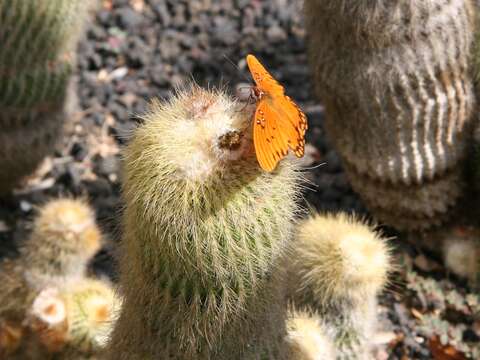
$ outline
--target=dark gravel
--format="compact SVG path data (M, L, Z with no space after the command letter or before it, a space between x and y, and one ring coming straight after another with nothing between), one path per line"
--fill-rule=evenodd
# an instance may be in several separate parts
M254 52L306 112L309 119L308 139L312 170L308 172L309 190L305 190L305 200L315 208L326 211L345 210L366 214L366 210L350 188L339 158L326 139L322 126L324 115L323 108L314 95L308 65L300 2L285 0L129 0L105 0L93 16L86 38L78 47L78 68L76 79L78 90L78 108L67 131L67 135L58 149L37 174L10 199L0 201L0 255L14 255L16 246L28 233L35 206L59 195L87 196L96 209L98 220L110 241L94 262L96 271L112 274L115 268L111 250L119 236L119 217L122 207L120 196L120 151L138 122L138 115L145 111L148 100L153 97L168 98L175 86L193 79L201 85L224 86L232 92L236 84L250 81L244 62L246 54ZM428 359L432 357L425 333L418 330L419 321L411 312L412 301L418 298L420 291L408 290L408 276L414 271L420 271L414 260L423 253L405 242L395 241L400 271L392 277L392 285L381 298L381 331L391 337L382 342L377 359ZM443 269L435 273L439 286L457 287L464 293L468 288L457 279L451 279ZM428 261L440 263L433 255L426 254ZM477 334L471 331L466 336L478 340Z

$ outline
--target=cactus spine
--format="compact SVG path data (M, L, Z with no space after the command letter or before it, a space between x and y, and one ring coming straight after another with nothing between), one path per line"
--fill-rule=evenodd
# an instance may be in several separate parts
M302 223L299 228L290 266L290 291L294 305L301 310L316 312L322 321L321 325L324 333L328 335L333 343L337 359L370 359L370 339L373 332L376 319L376 295L384 287L390 267L389 253L385 242L371 228L347 214L340 213L336 215L316 215Z
M53 150L56 140L60 133L65 115L67 89L74 64L74 54L81 27L94 0L23 0L21 1L4 1L0 3L0 42L2 46L0 50L0 165L2 169L0 176L0 194L8 193L19 179L31 173L42 159Z
M155 101L125 152L125 173L123 195L126 203L123 240L120 253L121 287L124 303L110 344L109 359L151 359L162 358L185 359L250 359L266 355L280 360L284 353L278 349L286 334L281 281L276 280L283 272L278 266L290 237L297 198L299 174L290 160L283 161L277 171L271 174L261 171L255 158L250 134L251 114L220 92L210 92L194 86L190 90L182 91L168 103L162 104Z
M354 188L380 220L401 229L415 229L426 228L445 220L461 193L463 185L462 169L465 157L466 143L470 134L474 98L468 65L474 29L474 12L471 0L393 1L305 0L305 12L310 39L311 62L314 68L318 94L325 104L327 113L326 130L343 158L344 165Z

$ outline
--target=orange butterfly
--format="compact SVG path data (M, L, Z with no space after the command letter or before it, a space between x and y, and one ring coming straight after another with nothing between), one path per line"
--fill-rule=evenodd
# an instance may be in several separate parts
M252 55L248 55L246 59L250 71L256 85L253 89L253 94L257 101L257 105L254 117L253 134L254 145L257 159L262 169L269 172L273 171L281 159L287 155L289 147L297 157L302 157L304 153L305 140L304 139L305 133L308 127L306 115L300 109L284 92L284 88L274 79L257 59Z

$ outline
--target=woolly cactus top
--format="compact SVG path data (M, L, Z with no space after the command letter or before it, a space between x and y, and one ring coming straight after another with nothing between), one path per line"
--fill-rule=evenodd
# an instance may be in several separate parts
M100 247L100 242L101 235L95 223L95 215L92 209L84 201L65 198L51 201L44 206L40 211L38 216L35 221L32 235L33 239L25 244L23 251L33 254L38 247L53 246L81 254L85 258L91 258Z
M296 248L299 255L296 267L302 280L302 286L311 289L314 300L323 306L332 301L346 301L356 303L375 296L378 291L385 285L390 267L390 258L387 243L367 225L359 221L350 215L340 213L336 215L316 216L306 221L300 226Z
M83 276L88 262L101 247L101 234L95 222L95 215L93 211L84 201L64 198L51 201L39 210L39 214L34 223L33 230L29 240L24 243L21 249L22 256L21 261L25 263L27 268L26 277L33 287L41 287L56 277L79 277Z
M160 171L166 176L174 181L203 183L211 175L218 172L222 173L231 161L254 155L242 131L249 126L247 120L236 104L220 92L207 92L193 85L189 91L179 91L178 96L167 103L161 103L157 100L153 100L150 112L145 117L145 126L138 128L136 137L142 139L144 147L133 152L127 152L126 161L134 166L137 171L143 163L145 167L149 166L151 174Z

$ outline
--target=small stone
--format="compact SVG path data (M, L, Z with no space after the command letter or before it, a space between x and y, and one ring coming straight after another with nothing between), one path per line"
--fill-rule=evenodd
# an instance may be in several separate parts
M112 189L110 184L109 181L103 178L97 178L96 180L92 181L88 181L84 182L85 187L86 187L88 192L92 198L94 198L108 196L112 193Z
M273 43L277 43L286 40L287 36L285 32L280 26L276 25L269 28L268 29L266 34L268 39Z
M32 209L32 204L29 202L25 200L21 200L19 206L20 204L20 209L24 212L30 212Z
M86 145L76 142L75 142L72 147L70 151L70 155L77 161L82 161L88 153L88 151L85 146Z
M10 228L4 220L0 220L0 232L6 232L10 231Z
M111 174L113 173L117 173L119 170L119 161L117 157L113 156L107 156L109 157L102 158L96 157L96 159L95 172L96 172L107 177Z
M142 21L142 17L139 13L128 7L126 8L122 8L116 12L116 18L117 24L121 27L125 29L133 30L140 25Z
M159 19L161 24L165 27L169 26L171 22L171 17L165 2L161 1L152 5L153 9L155 13Z
M110 11L104 10L99 10L96 15L97 21L101 24L105 26L107 26L111 25L112 20L111 13Z
M108 75L109 79L117 79L115 80L121 79L124 77L128 74L128 68L126 67L121 67L114 70Z

